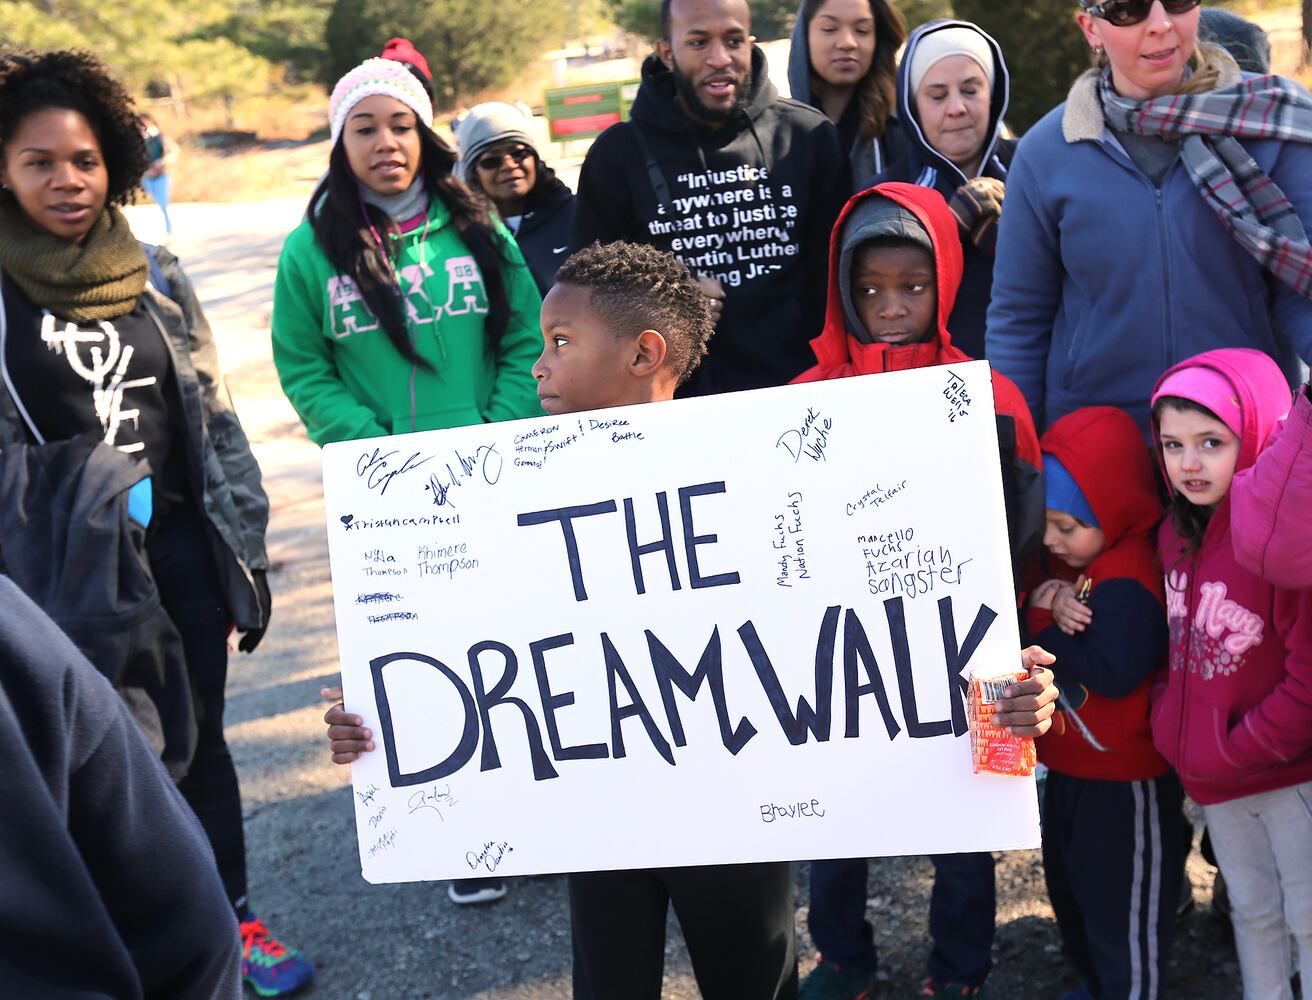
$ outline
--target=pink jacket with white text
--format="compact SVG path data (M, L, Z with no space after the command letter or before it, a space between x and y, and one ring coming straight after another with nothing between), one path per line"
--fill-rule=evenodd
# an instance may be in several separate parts
M1165 574L1170 643L1169 667L1155 687L1151 714L1154 744L1178 772L1187 793L1199 804L1214 804L1312 780L1312 592L1279 588L1244 567L1236 558L1232 537L1233 497L1228 494L1215 509L1199 548L1191 552L1168 518L1159 531L1158 548ZM1276 364L1257 350L1227 349L1203 353L1170 369L1157 384L1182 367L1207 366L1229 380L1244 416L1237 470L1248 469L1289 406L1289 388Z

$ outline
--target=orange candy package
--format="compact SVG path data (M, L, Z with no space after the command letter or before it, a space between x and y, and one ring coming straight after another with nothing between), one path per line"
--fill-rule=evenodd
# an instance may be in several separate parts
M1007 730L993 723L996 702L1008 685L1025 680L1028 676L1023 670L989 677L972 676L969 683L968 712L974 774L987 773L1012 776L1024 776L1032 774L1037 763L1037 754L1034 739L1026 737L1016 737Z

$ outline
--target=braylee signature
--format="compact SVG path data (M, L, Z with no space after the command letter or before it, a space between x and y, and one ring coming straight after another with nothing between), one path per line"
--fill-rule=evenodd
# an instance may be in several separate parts
M440 807L453 807L457 802L451 792L449 783L444 789L439 790L435 787L418 791L411 795L407 803L410 815L424 809L429 809L435 812L444 823L444 817Z
M451 490L474 478L475 469L487 485L495 485L499 480L504 462L494 445L481 445L470 455L455 451L455 468L450 461L445 464L445 475L441 472L430 472L428 485L424 489L433 493L433 504L440 506L455 506L449 495Z
M377 489L382 496L395 477L418 468L432 460L432 456L423 457L417 452L413 453L402 462L399 468L393 468L395 456L399 454L399 450L393 450L383 453L379 447L370 452L361 455L357 462L357 475L366 479L368 489Z
M466 855L466 861L471 869L477 869L480 865L490 872L495 872L505 855L513 852L513 848L506 842L486 842L480 851L468 851Z

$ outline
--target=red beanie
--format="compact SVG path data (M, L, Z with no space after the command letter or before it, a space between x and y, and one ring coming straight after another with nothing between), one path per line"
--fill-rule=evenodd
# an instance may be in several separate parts
M425 78L431 82L432 75L426 60L407 38L400 37L389 39L383 48L381 54L382 58L400 62L413 66L420 71Z

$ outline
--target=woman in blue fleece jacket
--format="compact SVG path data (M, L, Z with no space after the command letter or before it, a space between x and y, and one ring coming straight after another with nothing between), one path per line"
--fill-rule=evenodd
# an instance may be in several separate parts
M1197 42L1199 7L1169 14L1162 0L1144 6L1131 0L1081 0L1080 24L1100 66L1076 80L1066 102L1045 116L1022 140L1010 170L1006 211L1001 220L986 343L988 359L1020 387L1041 430L1078 407L1106 404L1123 408L1147 430L1148 401L1156 376L1176 362L1215 347L1253 347L1271 355L1294 381L1297 356L1312 358L1312 303L1306 286L1277 261L1262 263L1259 252L1242 245L1222 217L1226 207L1206 200L1190 163L1220 164L1212 149L1244 151L1293 207L1269 227L1308 250L1301 220L1312 223L1312 146L1308 146L1312 98L1289 80L1245 75L1222 49ZM1266 118L1293 125L1296 139L1257 138L1262 125L1252 107L1271 108ZM1250 203L1262 194L1251 190L1238 207L1259 230L1268 217Z

